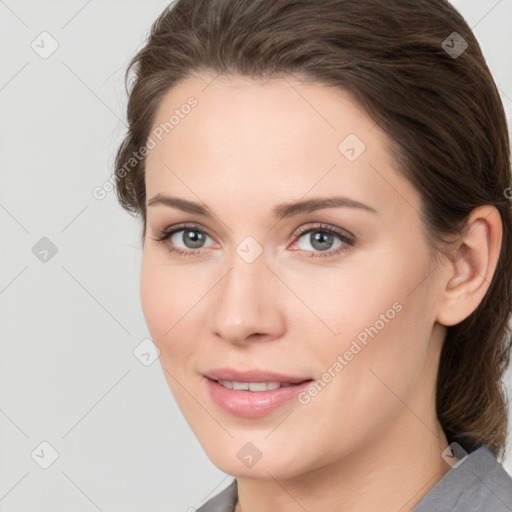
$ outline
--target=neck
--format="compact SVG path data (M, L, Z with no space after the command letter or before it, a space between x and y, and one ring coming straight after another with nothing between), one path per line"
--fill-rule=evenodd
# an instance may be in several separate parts
M383 508L390 510L410 511L437 482L443 477L450 468L441 457L441 453L449 444L436 417L421 421L410 409L405 409L399 421L398 430L402 435L397 437L395 428L392 433L381 433L374 439L331 464L317 468L307 473L284 479L273 478L261 480L237 478L239 502L234 512L263 512L267 511L294 512L330 510L342 510L346 512L381 512Z

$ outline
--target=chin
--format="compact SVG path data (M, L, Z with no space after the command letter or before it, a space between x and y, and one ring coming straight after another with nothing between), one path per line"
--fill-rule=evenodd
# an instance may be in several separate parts
M304 458L300 456L300 448L295 449L291 452L283 450L283 446L272 446L268 441L254 442L249 441L255 437L248 432L245 439L241 435L227 442L209 446L202 445L205 452L213 464L224 473L240 478L263 479L269 479L273 477L277 479L287 479L309 470L299 463L305 464ZM288 449L293 448L289 443Z

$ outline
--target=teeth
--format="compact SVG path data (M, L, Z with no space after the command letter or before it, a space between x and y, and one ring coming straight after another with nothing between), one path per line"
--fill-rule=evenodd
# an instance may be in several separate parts
M284 383L282 384L278 382L256 382L252 383L220 380L216 381L221 385L229 389L238 390L248 390L257 392L259 391L274 390L279 388L291 385L292 384Z

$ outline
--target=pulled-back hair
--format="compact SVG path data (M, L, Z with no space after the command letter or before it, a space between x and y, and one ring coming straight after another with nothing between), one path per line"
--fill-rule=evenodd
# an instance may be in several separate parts
M116 155L115 167L118 171L146 143L158 109L166 93L184 79L202 72L260 78L294 76L348 91L389 137L397 171L414 185L422 197L422 220L432 254L445 253L451 239L464 235L468 214L479 205L494 205L500 213L503 229L501 252L489 289L476 310L461 323L447 327L437 379L436 400L437 415L448 439L458 435L468 436L478 445L486 443L498 458L504 454L507 434L507 401L501 378L510 361L511 335L508 323L512 306L512 234L510 141L502 101L476 38L461 15L446 0L178 0L165 9L154 23L146 43L130 62L125 79L134 71L127 110L128 131ZM145 157L134 163L128 172L116 173L116 194L123 208L142 217L144 239L146 228Z

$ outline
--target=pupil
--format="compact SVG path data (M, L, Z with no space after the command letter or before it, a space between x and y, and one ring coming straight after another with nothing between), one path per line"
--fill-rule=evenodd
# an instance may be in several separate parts
M316 232L317 233L312 233L310 237L310 241L313 247L314 247L318 250L324 250L328 249L331 245L333 240L333 235L328 233Z
M201 234L196 231L191 230L189 231L185 231L184 234L184 243L191 248L194 248L201 247L203 241L203 234Z

